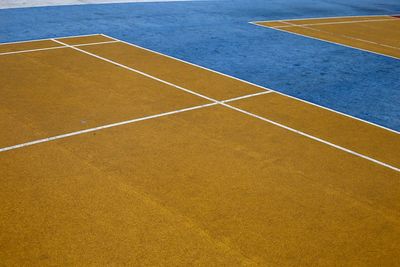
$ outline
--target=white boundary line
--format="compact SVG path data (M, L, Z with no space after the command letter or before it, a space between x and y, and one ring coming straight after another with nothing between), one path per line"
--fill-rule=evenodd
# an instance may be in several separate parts
M245 80L226 74L221 72L198 65L172 56L166 55L156 51L134 44L121 40L115 38L104 34L101 35L118 41L125 44L145 50L150 52L170 58L187 64L207 70L218 74L227 77L249 84L265 90L272 91L283 96L285 96L314 106L333 112L352 119L357 120L376 127L398 134L400 134L400 132L386 127L372 122L367 121L363 119L355 117L351 115L326 107L293 96L280 92L276 90L265 87ZM261 26L256 24L254 25Z
M179 89L181 90L200 97L208 100L213 102L218 101L206 96L199 93L197 93L174 84L163 80L151 75L146 73L127 66L109 59L103 57L87 51L81 49L64 43L58 40L53 39L53 41L57 42L61 44L69 47L73 49L82 53L86 54L104 61L108 62L112 64L123 68L139 74L149 78L165 84Z
M346 18L352 18L371 17L386 17L384 16L391 17L395 17L400 15L400 14L392 14L388 15L357 15L349 16L345 15L341 16L321 17L303 18L282 19L278 20L269 20L255 21L251 21L255 23L265 22L284 21L304 20L310 20L327 19Z
M304 25L299 25L288 22L283 21L281 22L287 24L287 27L296 27L303 28L324 33L335 36L337 36L349 39L367 43L380 46L386 47L391 49L400 50L400 48L385 44L378 43L373 41L363 39L342 34L339 34L333 33L329 31L323 30L319 28L314 28L310 26ZM279 27L279 28L283 28L284 26Z
M400 172L400 168L391 165L372 158L354 151L335 144L317 137L313 136L301 131L292 128L274 121L270 120L266 118L255 114L229 105L223 104L222 105L240 112L258 119L272 124L303 136L322 143L348 153L362 158L380 165L386 167L395 171Z
M162 113L143 117L133 119L105 125L73 132L68 133L50 137L36 140L28 142L7 147L0 148L0 152L3 152L20 148L33 145L47 142L55 140L69 137L82 134L119 126L147 120L166 116L175 114L203 108L218 105L219 103L214 102L210 103L181 109ZM225 103L261 95L271 93L271 91L258 92L260 93L251 94L229 99L221 101L221 103Z
M67 48L66 46L54 46L56 47L39 48L35 49L23 50L16 51L4 52L0 53L0 56L11 55L15 54L26 53L40 51L52 50L56 49L60 49Z
M282 26L275 26L273 27L283 28L295 26L301 27L302 26L309 26L328 25L344 24L361 23L373 22L390 21L395 21L399 19L395 18L391 18L389 19L384 19L368 20L350 21L332 22L313 23L301 24L295 24L291 23L289 24L293 26L286 25ZM283 20L282 20L278 22L281 22L283 23L287 21ZM291 21L293 21L292 19Z
M332 41L325 40L320 38L310 36L294 32L289 31L281 28L270 27L265 25L259 24L256 22L249 22L249 23L257 26L275 30L277 31L281 31L287 33L289 33L295 35L317 40L333 44L358 50L366 52L371 53L382 56L394 59L399 60L400 58L397 58L397 57L384 54L381 53L368 50L357 47L339 43ZM383 126L382 126L380 127L385 127ZM390 129L388 128L387 128L385 129ZM396 133L400 133L400 132L398 132Z
M120 41L112 40L110 41L106 41L98 42L88 43L73 45L71 46L78 47L86 46L95 45L101 44L116 43Z
M12 44L25 43L29 42L46 41L51 40L55 38L56 39L64 39L68 38L83 37L94 36L99 35L103 35L101 34L96 33L94 34L79 35L67 36L61 37L45 38L30 40L19 41L9 42L0 42L0 46L3 45Z
M247 95L234 98L222 101L220 102L227 103L239 100L250 98L256 96L262 95L270 93L274 93L273 92L272 90L268 91L264 91L257 93Z
M41 51L51 50L55 49L68 48L68 46L61 45L63 46L58 46L45 48L41 48L25 50L12 51L8 52L4 52L0 53L0 56L9 55L15 54L32 52ZM78 47L85 46L96 45L100 44L115 43L119 41L113 40L110 41L98 42L81 44L73 45L72 46Z
M302 18L292 19L274 20L256 21L252 21L248 23L262 27L276 30L304 37L338 45L355 49L395 59L400 59L400 58L393 56L356 47L349 45L339 43L332 41L330 41L316 37L309 36L304 34L297 33L286 30L282 28L293 27L301 27L308 28L303 26L323 25L322 23L310 24L293 24L289 21L308 20L320 20L325 19L348 18L371 17L388 17L388 19L383 19L386 21L392 20L396 20L395 16L399 16L396 14L392 15L373 15L351 16L325 17L319 18ZM374 44L386 47L393 49L400 49L400 48L395 47L383 44L381 44L365 40L347 36L343 35L343 37ZM268 26L260 24L266 22L279 22L289 24L288 26ZM340 22L324 23L325 24L334 24L345 23L349 23L352 21L348 21L344 22ZM381 21L379 20L361 20L358 22ZM308 29L317 30L319 29L309 28Z
M146 73L114 61L106 58L87 51L81 49L77 47L73 47L58 40L53 39L53 41L60 43L80 52L110 63L112 64L139 74L157 81L164 84L169 85L178 89L197 96L210 101L215 104L219 104L230 109L240 112L247 115L261 120L282 128L313 140L330 146L353 155L367 160L398 172L400 172L400 168L391 165L351 150L332 143L322 139L279 123L266 118L227 104L226 105L227 101L220 101L188 89L167 81L161 79ZM270 91L264 92L269 94ZM254 95L258 95L261 93L253 94Z
M184 112L198 109L211 106L217 105L217 103L210 103L206 104L177 110L148 116L120 122L105 125L87 129L68 133L32 141L3 148L0 148L0 152L3 152L33 145L47 142L59 139L61 139L86 133L97 131L118 126L124 125L147 120L151 119Z

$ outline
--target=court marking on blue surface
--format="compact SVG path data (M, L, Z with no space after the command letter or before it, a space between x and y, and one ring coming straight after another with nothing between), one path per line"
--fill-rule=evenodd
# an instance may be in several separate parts
M262 23L269 22L282 22L286 23L286 21L295 21L300 19L286 19L282 20L262 21L250 21L249 23L256 26L263 27L269 29L273 29L279 31L304 37L314 39L320 41L334 44L350 48L359 50L365 52L367 52L386 57L392 58L397 60L400 59L399 57L389 55L373 51L350 45L337 42L331 41L316 37L294 32L288 31L284 28L293 27L301 27L323 25L348 24L357 23L379 22L384 21L391 21L394 19L388 19L366 20L351 21L329 22L325 23L305 24L300 25L292 24L280 26L270 27L271 26L262 25ZM327 17L300 18L302 20L316 20L331 19L346 18L369 17L378 17L385 16L396 17L399 15L396 14L392 15L373 15L371 16L367 15L361 16ZM358 39L353 39L365 42L372 43L383 46L386 46L393 49L400 50L400 48L383 44L373 42L357 38ZM353 37L343 36L350 39Z

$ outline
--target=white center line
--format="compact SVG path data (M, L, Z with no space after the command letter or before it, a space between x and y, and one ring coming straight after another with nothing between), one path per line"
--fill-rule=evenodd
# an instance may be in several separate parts
M133 123L147 120L161 117L179 113L194 110L211 106L218 104L216 103L207 103L209 104L200 105L168 112L142 117L110 124L100 126L92 128L82 130L45 138L32 141L11 146L2 148L0 148L0 152L3 152L33 145L47 142L55 140L83 134L97 131L105 129Z
M63 134L45 138L32 141L11 146L0 148L0 152L3 152L20 148L33 145L51 141L55 140L69 137L101 130L142 121L166 116L199 109L217 105L220 103L214 102L181 109L162 113L147 116L133 119L105 125L95 127L78 131ZM257 96L267 94L272 92L270 91L263 91L263 92L241 96L242 97L233 98L221 101L222 103L235 101L238 100Z

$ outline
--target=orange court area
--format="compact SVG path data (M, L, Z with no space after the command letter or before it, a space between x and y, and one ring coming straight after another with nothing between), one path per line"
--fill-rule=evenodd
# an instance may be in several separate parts
M395 58L400 58L400 18L397 16L357 16L355 17L345 17L327 18L305 19L270 21L265 21L255 22L255 24L266 27L282 31L301 35L317 39L347 46L375 53L384 55Z
M400 141L398 133L255 85L102 35L93 35L0 45L0 114L0 206L1 263L7 266L46 266L50 265L95 266L116 265L139 266L198 266L309 266L316 265L395 266L400 264Z

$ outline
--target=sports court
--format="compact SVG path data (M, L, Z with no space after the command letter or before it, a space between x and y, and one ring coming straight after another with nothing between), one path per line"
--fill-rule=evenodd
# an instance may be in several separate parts
M376 99L375 85L386 86L388 92L398 92L393 73L398 73L400 41L400 19L395 15L366 15L287 18L283 15L268 16L267 10L281 9L284 4L266 5L254 0L254 6L265 13L265 20L253 15L254 19L243 20L240 31L271 42L271 46L252 51L241 50L235 45L236 56L232 56L229 46L221 56L217 50L203 50L199 56L198 44L183 43L181 49L162 52L178 45L166 42L169 37L151 31L164 26L173 35L172 25L180 23L166 16L165 23L137 25L137 30L148 45L132 41L136 31L127 28L124 34L114 29L118 19L126 26L136 12L157 13L159 19L167 8L202 13L202 9L216 12L215 6L246 13L246 3L227 4L222 1L169 2L5 8L0 15L28 14L40 24L42 14L71 9L84 12L90 17L91 8L108 18L107 30L88 33L82 30L89 22L82 24L76 19L78 30L59 16L55 33L47 29L21 40L11 30L0 45L0 218L0 265L5 266L398 266L400 250L400 140L397 124L397 93L391 93L390 98ZM263 77L263 71L234 69L236 60L264 69L252 55L257 55L270 64L262 52L266 49L271 58L282 55L266 79L277 83L281 80L291 81L290 64L295 64L296 57L289 63L285 60L284 53L308 54L310 47L323 57L331 57L334 63L339 58L363 58L365 66L374 66L363 80L376 82L358 89L357 74L343 62L342 77L331 77L340 91L342 79L353 79L355 85L348 87L348 102L315 86L306 90L305 76L297 77L299 90L270 87L252 80L253 75ZM215 58L225 56L236 76L217 64L213 69L205 51L213 51ZM207 24L226 13L217 13L201 23ZM273 75L286 67L287 76ZM132 12L125 22L121 16L128 10ZM328 103L347 103L342 109ZM293 52L288 52L284 47L293 43ZM381 81L378 75L389 75L387 81ZM226 30L234 28L236 24L225 24ZM366 103L375 97L375 106ZM182 38L188 37L180 25ZM76 34L62 34L72 29ZM107 12L119 18L112 20ZM283 48L275 51L275 43ZM329 81L320 80L321 87ZM187 52L194 58L184 58Z

